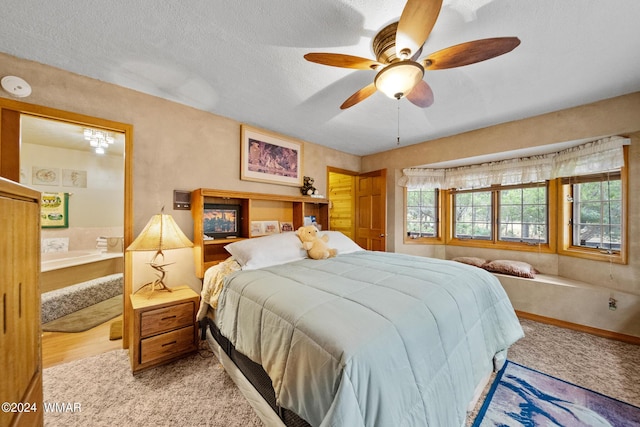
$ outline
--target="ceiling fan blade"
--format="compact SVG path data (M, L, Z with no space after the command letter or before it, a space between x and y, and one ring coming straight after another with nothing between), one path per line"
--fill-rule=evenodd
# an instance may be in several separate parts
M403 52L406 52L406 57L411 57L422 47L432 30L437 19L442 6L442 0L408 0L398 23L395 42L396 48L396 56L400 58L403 57Z
M449 47L429 55L429 56L422 61L424 68L430 70L445 69L463 66L479 62L493 58L509 52L516 48L520 44L520 40L516 37L501 37L499 38L491 38L478 40L464 43Z
M309 53L303 56L308 61L325 65L339 67L343 68L364 69L368 70L371 69L375 70L378 67L384 65L374 60L350 55L331 53Z
M372 95L377 90L374 83L372 83L367 86L361 89L348 98L340 107L340 109L346 109L362 101Z
M412 89L406 97L410 102L417 106L422 108L426 108L432 105L434 101L434 96L432 90L428 84L423 80L422 80Z

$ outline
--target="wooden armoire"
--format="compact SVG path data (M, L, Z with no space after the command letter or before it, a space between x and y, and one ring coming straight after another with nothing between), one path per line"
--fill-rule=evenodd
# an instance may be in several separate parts
M0 402L3 406L0 416L0 427L9 426L43 426L43 409L40 301L39 281L40 265L40 195L41 193L0 177L0 369L2 376L0 383Z

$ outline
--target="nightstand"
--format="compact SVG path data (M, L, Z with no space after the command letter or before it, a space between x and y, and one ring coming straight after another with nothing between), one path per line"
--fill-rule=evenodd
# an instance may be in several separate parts
M196 319L196 314L199 302L199 295L186 285L182 287L172 288L172 292L156 291L152 293L144 289L130 296L133 313L130 335L130 360L133 373L174 360L196 351L198 347L198 333Z

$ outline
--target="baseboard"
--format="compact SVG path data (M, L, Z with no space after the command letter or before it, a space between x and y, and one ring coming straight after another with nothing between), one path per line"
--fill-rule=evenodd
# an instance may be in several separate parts
M633 336L587 326L539 315L516 310L516 314L520 318L531 320L555 326L587 333L601 337L620 341L631 344L640 345L640 337Z

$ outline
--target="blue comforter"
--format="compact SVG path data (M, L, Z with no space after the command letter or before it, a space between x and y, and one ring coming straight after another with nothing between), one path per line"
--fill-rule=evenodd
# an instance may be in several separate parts
M279 405L294 411L314 426L406 426L459 427L464 424L467 406L477 385L492 368L492 358L524 335L510 302L497 279L482 269L454 262L392 253L360 251L325 260L304 260L257 270L237 272L228 277L220 298L215 320L222 333L235 345L236 349L263 366L271 378Z

